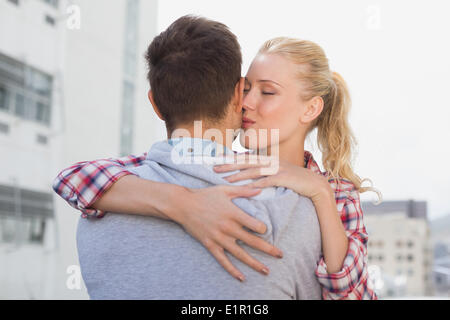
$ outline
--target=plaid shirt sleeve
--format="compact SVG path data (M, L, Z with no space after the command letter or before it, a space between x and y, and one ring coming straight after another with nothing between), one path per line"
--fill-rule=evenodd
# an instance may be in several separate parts
M315 272L318 279L322 286L322 293L323 299L332 300L342 299L373 300L377 299L371 282L368 276L368 269L367 246L368 236L363 221L363 213L360 204L359 193L351 182L342 179L339 188L331 179L330 182L335 192L337 207L339 212L349 240L347 254L344 260L342 269L338 272L329 274L323 256L320 260Z
M147 154L145 152L142 156L135 156L132 155L116 159L113 158L90 161L79 162L63 170L58 174L53 183L53 190L67 202L68 204L82 212L81 217L85 218L89 218L93 217L100 218L104 216L105 212L99 210L88 208L99 198L120 178L134 173L127 170L127 169L141 165L145 159Z

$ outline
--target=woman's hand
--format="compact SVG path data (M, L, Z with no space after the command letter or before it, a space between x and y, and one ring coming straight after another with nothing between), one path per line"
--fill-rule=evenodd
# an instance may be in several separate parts
M348 241L346 232L336 207L336 203L334 192L326 178L308 169L282 161L278 163L275 160L268 157L258 156L257 158L243 159L241 155L241 158L237 158L235 163L217 166L213 169L217 172L225 172L238 170L242 170L225 178L228 182L233 182L250 179L260 179L245 186L250 187L254 187L261 188L275 186L281 186L292 189L299 194L311 199L315 206L321 230L322 244L322 249L328 273L333 273L341 270L348 248Z
M262 188L276 186L281 186L291 189L299 194L309 198L314 202L319 201L325 194L329 195L331 188L326 178L308 169L290 163L286 161L279 161L267 156L260 156L250 157L247 155L241 155L236 158L234 163L215 166L213 171L220 173L241 170L240 172L228 176L224 179L231 183L243 180L254 179L259 179L245 186L255 188Z
M257 233L265 233L267 228L265 224L244 212L232 203L231 199L238 197L251 197L258 194L261 190L240 186L227 186L223 185L199 189L185 189L189 194L179 195L172 200L176 203L173 214L170 214L171 218L182 225L186 231L203 244L224 268L233 276L242 281L245 279L244 275L233 265L225 254L224 249L253 269L267 275L269 271L266 266L252 257L235 242L239 240L256 249L278 258L282 258L282 251L255 235L242 228L245 227ZM180 204L180 199L186 200Z
M174 221L183 226L185 230L204 245L225 269L233 276L243 281L244 277L240 271L233 266L224 252L225 249L237 258L257 271L266 273L262 270L268 270L264 265L247 254L235 241L239 240L256 249L273 256L282 256L281 251L272 245L243 228L244 227L259 233L266 233L266 224L252 217L237 207L230 199L240 197L251 197L258 194L261 190L240 186L217 186L199 189L189 189L178 185L156 182L140 178L132 175L128 175L121 178L117 181L93 204L93 208L105 211L118 212L151 216Z

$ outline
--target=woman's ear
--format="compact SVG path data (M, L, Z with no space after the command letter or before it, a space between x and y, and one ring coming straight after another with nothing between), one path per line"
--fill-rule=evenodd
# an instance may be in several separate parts
M242 76L238 82L237 82L235 87L234 102L234 111L238 113L241 113L242 111L243 99L245 83L245 78L243 77Z
M307 124L311 123L314 120L320 115L322 111L324 106L324 102L321 96L316 96L311 99L305 103L305 107L303 111L300 116L300 122Z
M165 121L156 104L154 100L153 94L152 90L149 90L148 95L149 100L151 103L155 112L160 119L164 121Z

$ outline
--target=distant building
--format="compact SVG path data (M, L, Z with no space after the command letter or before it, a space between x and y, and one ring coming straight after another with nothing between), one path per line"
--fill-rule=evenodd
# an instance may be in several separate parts
M427 207L426 202L409 200L410 201L386 201L377 206L367 201L362 203L365 223L369 236L368 251L369 264L372 270L379 270L378 293L381 297L406 296L424 296L433 294L432 279L432 253L430 239L430 231L427 219Z
M436 293L442 296L450 296L450 213L444 216L431 221L431 240L433 245L434 251L433 278Z
M163 124L154 115L147 98L149 85L146 79L147 68L144 58L144 53L157 31L157 1L123 0L27 0L0 0L0 155L0 242L0 299L27 299L86 298L86 292L78 289L72 290L67 287L68 270L78 263L75 241L75 233L79 214L55 195L51 187L56 174L62 169L77 161L146 152L153 142L164 136Z

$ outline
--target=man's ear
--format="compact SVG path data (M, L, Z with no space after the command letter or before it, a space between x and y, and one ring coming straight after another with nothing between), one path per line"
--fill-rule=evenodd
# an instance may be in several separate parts
M165 121L156 104L154 100L153 94L152 90L149 90L148 95L149 100L151 103L155 112L160 119L164 121Z
M243 77L242 76L238 82L237 82L235 87L234 102L234 111L238 113L242 112L243 98L245 83L245 78Z
M303 111L300 116L300 122L307 124L312 122L314 120L320 115L323 110L324 104L322 97L318 96L316 96L311 99L305 103L305 106Z

